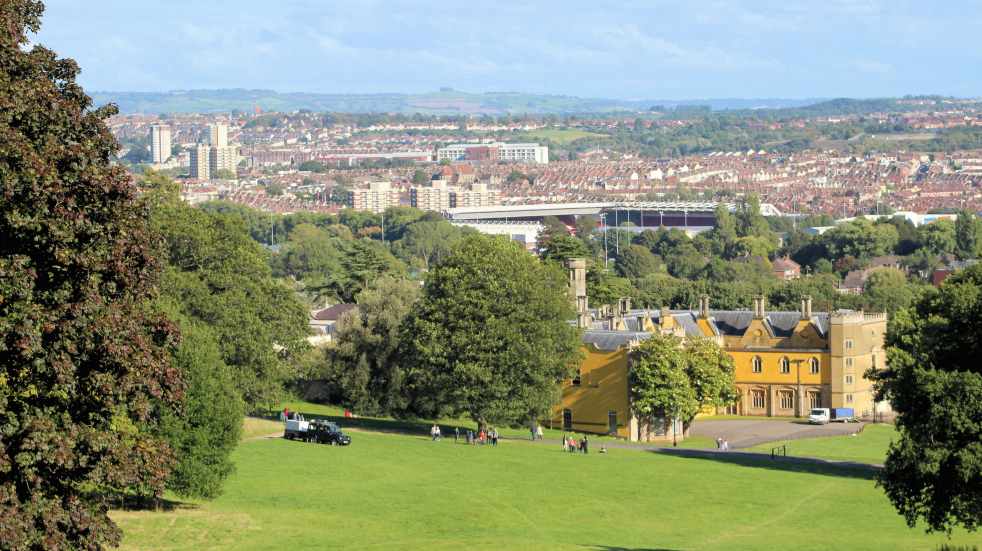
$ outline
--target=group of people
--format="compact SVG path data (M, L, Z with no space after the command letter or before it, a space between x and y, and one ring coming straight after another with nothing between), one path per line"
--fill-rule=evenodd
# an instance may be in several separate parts
M723 451L728 451L729 449L729 445L728 441L721 437L717 437L716 440L717 449L719 449Z
M302 421L306 419L298 412L291 411L286 406L280 414L280 421L295 420Z
M572 435L568 436L564 433L563 436L563 450L567 452L574 453L578 451L587 455L589 447L589 443L587 437L583 436L578 442ZM602 446L601 453L605 453L606 449Z
M535 426L530 428L530 438L532 441L539 440L543 440L543 429L541 425L536 424Z
M454 443L459 443L462 434L467 444L475 444L497 446L499 435L498 431L493 427L487 430L482 429L476 432L469 429L462 433L459 427L454 427ZM438 441L443 437L439 425L434 424L430 430L431 437L433 441Z

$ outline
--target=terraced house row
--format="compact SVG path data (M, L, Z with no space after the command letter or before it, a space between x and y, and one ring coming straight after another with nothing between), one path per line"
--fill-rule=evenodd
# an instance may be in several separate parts
M858 311L812 312L811 298L802 300L800 312L768 312L763 297L755 298L753 311L733 311L711 310L708 298L702 297L699 310L636 310L625 299L615 308L588 309L586 293L586 262L581 259L569 260L571 297L576 301L577 323L583 330L583 350L585 358L577 376L564 384L561 404L555 408L551 426L579 432L611 434L635 440L671 438L673 423L658 419L648 435L631 412L629 390L632 347L656 333L675 335L681 338L713 338L734 360L736 385L740 395L736 403L715 413L757 416L806 416L812 407L853 407L858 416L869 417L887 412L889 405L874 400L871 381L864 376L866 370L882 368L885 360L884 339L888 316Z

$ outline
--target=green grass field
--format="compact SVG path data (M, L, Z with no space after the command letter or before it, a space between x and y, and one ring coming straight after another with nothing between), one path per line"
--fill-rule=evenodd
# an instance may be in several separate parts
M792 462L722 456L717 459L686 458L633 449L613 449L607 454L565 454L556 446L505 440L495 448L429 441L428 437L352 430L353 445L343 448L263 438L244 441L233 455L238 471L228 480L223 496L211 502L182 504L171 510L158 512L120 511L112 514L124 531L123 549L265 549L594 549L599 550L710 549L937 549L947 538L908 529L864 470L796 465ZM982 545L982 536L958 533L948 543L960 545Z
M787 444L787 456L812 457L842 461L851 461L874 464L883 464L889 444L897 435L896 429L890 424L865 425L864 430L854 436L837 436L765 443L745 450L767 453L776 446Z
M564 145L581 138L593 137L600 138L606 137L607 135L580 130L547 128L526 132L522 135L530 139L547 139L560 144Z

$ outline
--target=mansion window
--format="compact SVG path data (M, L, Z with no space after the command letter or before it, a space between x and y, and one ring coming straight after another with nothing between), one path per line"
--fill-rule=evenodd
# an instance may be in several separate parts
M846 403L852 403L853 401L853 395L851 394L847 394L846 397Z
M845 378L845 383L850 385L853 384L853 376L851 375L846 375Z
M765 406L765 395L763 390L751 390L751 395L752 407L758 409L763 409Z
M813 374L819 374L820 370L820 366L819 361L817 358L812 358L810 361L810 373Z
M780 403L782 409L794 409L794 393L791 391L780 391Z
M853 340L851 339L846 339L845 342L845 348L848 349L852 349L854 344Z
M785 374L790 373L790 361L788 357L782 357L780 361L780 372Z
M581 384L581 374L579 370L578 368L576 376L572 379L572 384L575 386L580 386Z
M762 373L762 361L759 356L755 356L752 360L752 369L753 373Z
M572 413L571 409L563 409L563 429L568 431L573 429L572 428L573 423L572 418Z
M808 392L809 407L814 409L815 408L820 408L821 406L820 394L816 392Z
M852 367L853 365L853 359L851 358L846 358L845 363L846 367Z

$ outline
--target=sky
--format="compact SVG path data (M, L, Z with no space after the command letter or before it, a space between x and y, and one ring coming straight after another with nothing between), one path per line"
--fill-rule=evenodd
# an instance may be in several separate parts
M154 91L230 88L272 89L282 92L354 93L420 93L448 87L471 92L507 91L625 99L880 97L930 93L968 97L982 97L982 47L977 40L982 24L982 2L977 0L911 1L903 0L611 1L595 0L459 2L419 0L47 0L43 25L35 41L79 62L83 70L79 80L89 91Z

